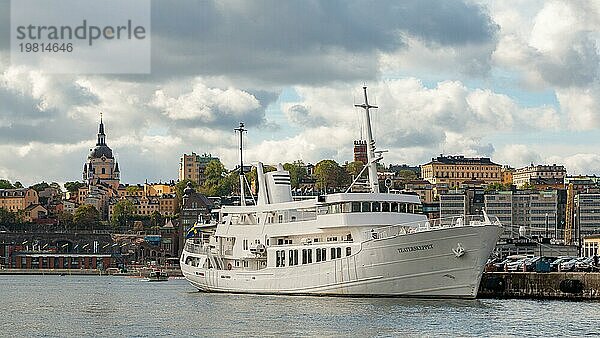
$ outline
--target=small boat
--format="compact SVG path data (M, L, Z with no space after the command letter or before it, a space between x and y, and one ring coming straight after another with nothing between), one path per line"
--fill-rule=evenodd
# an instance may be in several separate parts
M158 270L154 270L150 272L147 278L149 282L155 282L164 281L168 281L169 278L167 273L164 271Z

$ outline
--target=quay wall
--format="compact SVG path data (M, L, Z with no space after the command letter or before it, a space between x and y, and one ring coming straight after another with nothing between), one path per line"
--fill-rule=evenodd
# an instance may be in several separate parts
M546 273L524 272L485 272L482 278L478 294L478 298L521 298L544 299L567 299L571 300L600 299L600 273L594 272L554 272Z
M105 271L94 269L30 269L12 268L6 269L0 268L0 275L107 275L126 276L147 277L150 270L132 270L127 272ZM162 269L171 277L182 277L183 275L180 269Z

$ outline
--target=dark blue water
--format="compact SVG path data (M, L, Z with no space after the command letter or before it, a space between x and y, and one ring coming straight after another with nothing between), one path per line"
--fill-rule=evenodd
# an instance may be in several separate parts
M198 293L182 279L161 283L152 283L133 278L106 276L0 276L0 336L221 336L225 335L258 336L290 335L331 336L345 335L360 336L501 336L567 336L600 335L600 302L587 302L509 300L428 300L266 296Z

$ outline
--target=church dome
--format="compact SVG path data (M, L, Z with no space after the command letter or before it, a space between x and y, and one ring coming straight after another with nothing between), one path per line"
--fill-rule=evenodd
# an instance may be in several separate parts
M89 158L101 158L103 157L111 159L113 158L112 150L107 146L105 145L99 145L94 148L91 151L88 157Z

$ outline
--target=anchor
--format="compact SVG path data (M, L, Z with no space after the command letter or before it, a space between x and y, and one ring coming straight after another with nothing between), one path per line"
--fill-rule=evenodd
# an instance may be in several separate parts
M461 244L462 243L457 243L457 247L454 249L452 249L453 252L457 258L461 257L465 254L465 250Z

